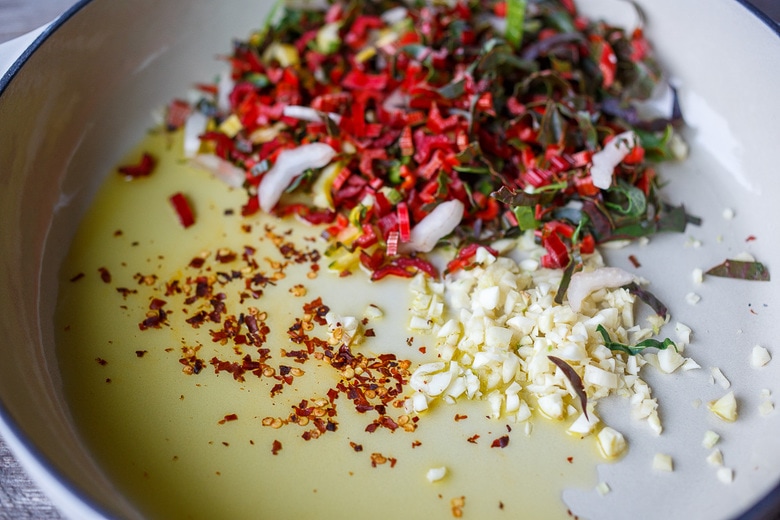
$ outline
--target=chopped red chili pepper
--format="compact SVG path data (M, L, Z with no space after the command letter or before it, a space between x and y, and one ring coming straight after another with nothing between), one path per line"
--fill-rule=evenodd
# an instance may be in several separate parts
M126 165L118 168L119 173L123 174L128 178L136 178L150 175L153 171L156 164L156 160L150 153L144 153L138 163L133 165Z
M180 222L183 227L187 228L194 224L195 220L193 211L188 200L185 195L180 192L178 192L169 198L171 204L172 204Z
M259 210L256 192L263 189L263 172L274 165L281 152L310 143L328 144L336 153L340 171L327 183L329 209L296 207L289 210L312 223L327 224L327 235L371 259L375 248L392 257L413 255L412 230L441 203L459 200L465 207L463 219L447 239L457 247L471 241L489 243L522 230L541 230L548 222L559 221L573 228L583 221L579 242L571 243L572 232L546 231L538 235L547 251L545 266L566 266L576 248L583 254L626 229L670 229L657 223L668 206L662 203L648 159L672 155L637 144L615 169L615 180L639 188L646 198L645 211L627 219L611 210L620 204L606 204L606 191L594 186L589 171L593 155L607 142L599 137L633 130L647 136L647 126L624 116L634 101L648 96L656 80L656 66L641 28L630 32L603 22L593 23L576 12L573 0L559 0L540 10L527 9L526 25L534 28L529 38L496 47L506 36L482 21L484 13L474 5L458 2L409 8L408 24L393 24L383 14L400 3L396 0L382 0L366 4L336 0L316 14L284 17L273 36L285 45L285 52L268 52L265 40L255 37L236 46L230 59L235 85L229 95L230 114L217 108L202 138L218 156L247 171L248 200L241 212L246 216ZM305 190L321 171L317 167L296 178L292 191ZM500 18L507 17L507 2L494 0L480 7ZM592 207L605 214L604 225L587 219L575 206ZM179 127L185 104L172 102L168 124ZM218 89L204 88L205 102L196 106L217 107ZM241 127L228 132L220 126L232 115L237 116ZM668 142L667 129L660 129L647 142ZM456 258L448 269L467 268L468 259ZM336 32L321 31L323 21L339 25ZM527 196L501 197L502 191L525 191ZM373 269L387 267L385 260L372 263ZM395 266L382 274L408 272Z

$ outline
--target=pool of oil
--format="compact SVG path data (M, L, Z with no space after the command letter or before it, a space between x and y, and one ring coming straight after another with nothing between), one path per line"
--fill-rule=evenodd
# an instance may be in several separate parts
M361 270L343 278L326 270L328 259L316 257L327 248L318 228L265 215L242 217L239 211L247 195L180 161L178 136L161 133L149 136L125 161L134 163L145 150L159 160L151 176L130 180L111 172L80 227L62 269L57 314L58 358L73 420L102 468L145 517L206 519L363 518L568 518L577 513L568 510L561 497L564 488L594 488L601 459L592 439L575 439L566 434L564 425L535 417L529 434L524 425L488 418L488 404L474 401L440 405L412 420L399 406L405 393L387 401L386 415L407 428L373 427L380 415L375 409L359 412L344 391L330 402L345 375L317 353L289 354L304 348L291 340L290 329L308 314L303 307L319 298L334 313L362 318L370 304L381 308L383 315L365 320L371 334L351 352L375 360L383 353L414 364L433 360L432 339L413 335L406 329L408 296L404 279L371 283ZM236 316L246 336L246 315L261 317L268 328L263 347L219 336L228 317ZM179 191L191 202L197 220L191 228L182 228L168 198ZM294 411L315 403L332 410L323 433ZM234 370L246 358L272 368L274 377ZM446 476L436 482L427 481L427 470L446 466ZM307 335L328 338L326 327L313 322ZM208 319L217 299L223 307L216 321ZM198 282L213 284L208 298L199 293ZM290 242L300 254L297 262L281 244ZM202 310L207 318L196 327L191 323Z

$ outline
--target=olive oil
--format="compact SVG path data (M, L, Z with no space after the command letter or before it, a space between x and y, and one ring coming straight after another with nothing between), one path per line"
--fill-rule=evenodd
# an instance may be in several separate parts
M360 413L344 391L331 401L333 388L350 383L328 358L311 353L288 355L306 348L290 339L297 323L310 323L304 307L319 298L334 314L362 319L371 304L381 309L382 317L365 318L363 327L372 332L350 351L377 361L384 353L414 364L434 360L433 338L413 337L407 329L408 281L395 279L372 283L360 269L345 278L327 271L328 258L316 258L328 248L319 228L266 215L240 216L246 194L179 160L179 135L152 134L126 160L131 163L147 151L158 159L152 175L131 180L111 172L79 229L62 270L57 316L59 363L72 414L88 446L117 487L148 518L453 518L568 518L571 514L560 497L564 488L595 488L599 457L593 441L570 438L563 425L535 416L529 433L524 425L488 418L487 402L462 402L437 405L416 420L399 407L403 394L388 402L387 412L398 427L371 426L380 415L373 409ZM229 370L228 364L259 359L257 345L220 340L215 331L225 330L225 320L233 315L245 335L248 315L258 316L268 329L263 345L274 376ZM180 191L192 205L196 224L184 229L168 199ZM315 429L313 417L302 419L295 409L323 409L325 432ZM307 255L299 262L286 257L279 244L290 242ZM212 281L210 298L197 298L197 277ZM328 338L327 327L312 322L308 337ZM428 469L446 467L445 477L432 483L425 478ZM228 309L210 320L218 300ZM189 322L201 311L207 313L197 328ZM263 275L247 285L248 276Z

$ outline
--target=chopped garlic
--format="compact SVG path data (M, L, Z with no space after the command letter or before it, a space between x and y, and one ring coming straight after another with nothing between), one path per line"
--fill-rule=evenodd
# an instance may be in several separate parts
M691 358L685 358L685 361L681 367L682 371L687 371L691 370L700 369L701 367L696 361Z
M699 248L702 246L702 242L698 239L695 238L691 236L689 236L687 240L686 245L687 246L695 248Z
M668 374L673 373L678 368L684 364L685 358L678 353L678 351L673 348L666 348L668 349L660 350L657 354L657 359L660 370Z
M706 459L709 464L713 466L719 467L723 465L723 458L722 453L719 449L715 449L708 455Z
M692 279L694 284L699 285L703 283L703 270L700 268L694 268L692 272Z
M737 403L733 391L731 391L719 399L711 402L708 405L709 410L719 417L729 422L734 422L737 418Z
M354 316L341 316L331 311L326 314L325 318L330 332L329 342L332 344L338 344L342 343L346 345L355 344L359 343L362 339L362 335L359 330L359 322Z
M673 472L673 462L672 457L666 454L660 453L655 453L653 460L653 469L661 471L669 472Z
M771 360L771 356L766 348L758 345L755 345L752 350L751 357L751 366L755 368L759 368L764 366Z
M684 324L679 322L675 323L675 332L677 339L677 345L679 350L680 345L686 345L690 343L692 330L691 328Z
M709 429L704 435L702 442L702 446L708 449L711 449L719 442L720 438L719 434Z
M771 414L774 410L774 404L768 400L764 400L759 406L759 412L761 416L765 417Z
M624 436L619 432L608 426L602 429L597 436L599 446L606 458L616 458L623 454L627 446Z
M598 495L604 496L609 493L611 489L607 483L602 481L597 484L596 489L596 491L600 494Z
M729 208L725 208L723 211L722 215L725 220L730 220L734 218L735 217L735 213L733 209Z
M711 373L716 383L717 383L724 389L728 389L731 385L730 381L729 381L718 367L711 368Z
M686 293L685 299L688 304L692 305L696 305L701 299L701 298L698 294L691 292L687 294Z
M731 468L722 467L717 470L717 477L722 483L727 484L731 483L734 478L734 472Z
M537 401L540 411L545 415L553 419L560 419L564 417L564 412L562 396L559 394L550 394L540 397Z
M489 407L489 416L525 423L530 431L531 406L541 415L557 420L567 420L569 433L584 437L598 430L604 456L615 457L625 449L625 439L615 430L601 428L595 409L600 398L616 394L631 400L631 413L635 419L645 421L654 433L660 434L662 429L657 402L639 372L651 358L655 366L671 372L689 361L680 354L690 339L690 328L678 323L679 346L658 357L654 354L627 355L614 352L605 346L596 327L603 326L614 341L633 344L653 336L665 323L665 318L649 319L651 328L635 324L633 308L635 296L619 285L636 278L623 271L604 268L600 254L588 256L583 272L575 275L580 281L569 287L569 303L556 304L555 296L563 274L561 270L540 269L538 260L545 252L533 239L533 233L527 233L515 241L502 241L501 250L511 250L522 258L518 261L502 256L495 256L486 248L477 248L472 268L447 275L442 283L435 283L420 274L411 281L410 329L431 334L435 344L434 358L415 369L410 382L416 393L404 404L408 412L423 412L436 401L453 403L462 398L484 400ZM566 374L549 359L552 354L570 366L582 379L588 400L588 420L578 406L579 397Z
M572 434L583 436L589 435L593 430L596 425L600 422L598 418L591 410L587 416L582 412L577 419L570 425L567 431Z
M426 474L426 477L429 482L435 482L440 480L444 478L447 472L447 468L443 466L442 467L432 468L429 469Z
M384 315L383 311L379 307L374 304L370 304L364 312L364 317L370 319L375 319L383 317Z

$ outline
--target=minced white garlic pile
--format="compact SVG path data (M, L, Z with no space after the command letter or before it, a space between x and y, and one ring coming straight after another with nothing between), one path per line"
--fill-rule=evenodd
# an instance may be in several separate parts
M550 418L569 422L568 431L583 437L594 433L605 457L619 456L626 448L621 433L600 423L596 406L601 398L614 394L630 400L633 418L645 421L655 433L660 434L662 427L650 386L639 375L642 367L649 362L665 373L699 366L681 355L691 330L682 325L678 326L676 347L631 356L608 349L596 327L602 324L613 341L631 345L650 337L664 324L658 316L644 329L635 323L634 309L635 297L623 288L590 287L575 312L567 301L556 305L554 298L562 276L562 271L540 268L533 252L519 263L503 256L496 257L483 248L479 248L474 268L449 275L440 283L421 275L410 284L413 293L410 327L414 332L430 334L435 338L437 360L420 365L411 376L410 385L415 391L406 404L410 412L423 412L437 401L453 403L462 398L488 401L491 417L524 422L528 432L533 409ZM562 371L549 359L551 355L563 360L575 370L582 380L588 400L587 419L580 407L579 397ZM585 272L597 273L604 268L600 255L591 255L586 261Z

